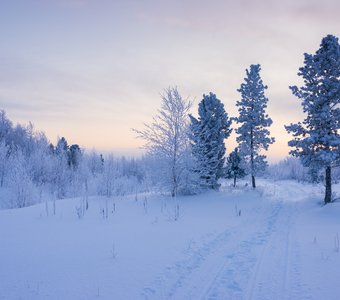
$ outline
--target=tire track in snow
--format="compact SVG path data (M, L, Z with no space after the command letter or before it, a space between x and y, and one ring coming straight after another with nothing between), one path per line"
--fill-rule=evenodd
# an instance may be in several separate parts
M288 272L288 267L291 260L290 258L291 254L290 252L291 248L290 238L291 220L291 210L286 206L278 219L275 228L271 232L270 236L263 248L256 264L255 270L248 289L246 299L279 299L288 294L287 285Z
M299 264L301 260L300 256L301 258L299 243L296 237L296 233L295 220L293 222L292 229L290 235L291 241L290 246L291 244L291 260L289 272L287 274L288 279L287 279L289 291L286 300L293 299L301 300L304 299L312 299L311 295L309 294L309 290L306 286L302 284L301 279L301 274Z
M278 202L273 208L267 222L265 229L257 232L249 238L242 241L234 253L227 256L229 260L226 262L222 271L216 278L213 284L208 289L205 295L200 298L204 299L214 300L223 299L244 299L247 292L247 287L248 283L251 278L251 274L257 267L258 255L254 251L267 243L275 227L277 220L282 208L282 203Z
M202 266L210 255L211 256L218 249L220 245L229 240L231 236L231 231L227 230L220 234L211 241L194 250L189 251L187 258L177 262L167 268L156 280L152 285L152 286L144 289L143 293L144 299L170 299L175 297L182 288L187 289L184 283L188 282L192 284L196 284L191 280L194 273L202 270ZM210 265L212 269L214 268Z
M266 242L277 219L282 206L282 202L276 202L270 211L270 215L266 218L266 215L255 213L248 217L244 223L232 227L218 235L213 239L196 250L189 252L190 256L185 260L180 261L169 267L157 279L150 287L145 288L142 295L146 299L198 299L202 298L207 299L241 299L245 292L244 288L250 276L251 271L256 262L256 256L252 252L252 248L260 246ZM244 232L237 230L241 226L245 226L249 228L253 228L254 221L260 218L266 220L264 227L258 228L254 231L248 230Z
M295 221L297 217L297 203L285 203L281 213L277 221L276 227L270 236L263 248L257 262L256 267L248 288L246 299L259 299L263 300L280 299L310 299L310 296L306 293L306 289L301 284L299 266L299 251L298 242L296 238Z

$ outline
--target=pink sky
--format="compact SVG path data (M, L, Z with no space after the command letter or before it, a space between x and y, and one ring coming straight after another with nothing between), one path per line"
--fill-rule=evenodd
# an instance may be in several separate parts
M149 122L161 104L159 94L168 85L177 85L183 96L195 99L195 112L203 93L214 92L224 103L229 115L236 116L235 104L239 97L237 91L245 75L245 70L251 63L261 63L263 81L268 85L267 95L269 99L268 111L274 122L271 130L277 141L271 148L268 154L271 161L288 154L287 142L289 138L282 125L301 120L302 115L299 101L291 95L288 86L301 83L296 73L303 62L303 52L314 53L318 48L322 37L330 33L340 37L340 2L331 0L319 1L312 0L264 1L223 1L179 0L169 1L43 0L12 0L0 2L0 31L2 42L0 53L0 109L4 109L13 121L26 123L31 120L39 130L44 130L51 141L55 142L57 136L64 136L72 143L77 143L84 147L131 153L143 143L136 139L131 127L141 128L143 122ZM231 150L235 145L233 136L227 143L227 149Z

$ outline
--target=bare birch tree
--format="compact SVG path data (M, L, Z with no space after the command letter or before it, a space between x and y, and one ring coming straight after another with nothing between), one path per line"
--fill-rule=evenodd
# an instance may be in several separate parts
M172 198L176 196L179 189L184 187L182 185L187 183L184 179L187 168L187 162L189 153L188 130L188 114L192 104L191 101L184 100L179 93L176 87L170 87L165 89L161 95L162 103L157 115L153 117L153 121L148 124L144 124L144 130L134 130L140 139L141 137L145 142L144 148L147 149L149 155L157 159L160 175L160 179L170 191Z

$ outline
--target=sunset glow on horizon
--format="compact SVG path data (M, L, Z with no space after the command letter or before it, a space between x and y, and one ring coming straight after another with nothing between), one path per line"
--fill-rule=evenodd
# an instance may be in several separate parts
M303 53L314 53L319 47L322 38L328 34L340 36L340 2L335 0L271 1L233 1L229 0L203 1L185 0L166 1L52 0L12 0L0 2L0 32L2 39L0 54L0 106L12 121L22 123L32 122L37 130L44 131L51 142L55 143L58 136L65 136L70 143L76 143L87 149L95 148L101 151L115 151L120 153L137 154L144 141L137 139L131 128L142 128L144 123L150 122L160 106L162 90L169 86L177 86L182 96L194 100L192 114L197 115L197 106L203 95L213 91L223 103L229 115L233 117L237 116L236 102L240 96L237 90L244 80L246 68L253 64L261 64L263 81L267 85L268 113L273 121L271 132L277 141L269 148L268 157L271 162L289 155L287 143L290 137L283 128L285 124L302 120L303 116L299 100L292 95L288 87L292 85L301 85L301 80L297 75L298 70L303 64ZM235 146L235 134L226 143L228 154Z

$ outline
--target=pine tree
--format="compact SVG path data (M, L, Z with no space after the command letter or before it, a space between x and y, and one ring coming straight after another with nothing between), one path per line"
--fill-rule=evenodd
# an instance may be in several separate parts
M267 167L266 156L260 154L262 150L268 150L270 144L274 143L275 139L271 137L268 128L272 123L271 118L266 114L265 110L267 106L268 99L264 93L267 88L263 83L260 74L261 67L258 63L257 65L251 65L250 70L246 70L247 77L244 79L245 81L238 90L241 94L241 100L237 102L239 117L235 119L240 126L236 131L238 135L237 140L242 155L246 160L249 167L252 180L252 187L256 188L255 176Z
M67 185L69 184L68 161L68 155L69 147L67 141L63 136L62 138L58 139L57 145L56 145L54 153L55 153L54 160L55 167L54 168L54 178L55 184L53 188L57 189L56 190L56 195L58 199L64 198L66 195Z
M195 173L199 175L200 185L204 188L217 189L219 188L218 179L223 176L223 167L225 160L225 152L226 150L224 141L231 133L231 121L224 109L224 106L219 99L217 99L215 94L211 93L208 95L203 95L203 100L199 103L198 114L198 119L190 115L191 122L190 129L190 136L192 148L192 153L195 160L195 165L194 169Z
M292 124L285 126L287 131L293 134L293 139L287 144L296 149L289 151L292 155L300 158L304 166L315 168L324 169L325 173L325 183L326 187L324 200L325 204L331 202L332 194L332 188L331 184L332 178L332 168L340 162L340 135L339 135L340 123L340 47L337 36L328 35L322 39L320 47L315 54L304 54L304 66L299 69L298 75L302 77L304 81L304 86L300 87L294 86L290 87L293 94L302 101L303 112L307 115L302 123Z
M241 178L245 177L246 173L246 171L242 164L242 159L239 153L239 152L238 148L235 148L230 154L227 159L227 163L226 176L228 178L233 178L234 180L233 186L235 187L237 178Z
M68 150L68 166L74 169L75 169L79 166L82 154L82 150L80 148L78 144L74 144L70 146Z

